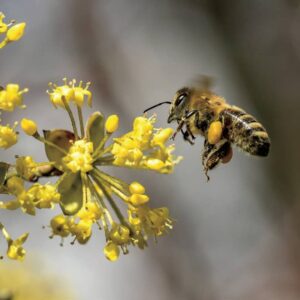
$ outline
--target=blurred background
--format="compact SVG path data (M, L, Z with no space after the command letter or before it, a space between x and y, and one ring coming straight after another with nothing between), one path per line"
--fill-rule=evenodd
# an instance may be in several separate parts
M35 118L41 128L67 128L69 123L63 110L53 110L45 92L49 81L60 83L64 76L92 82L91 90L94 96L94 110L99 109L106 115L113 113L120 115L123 133L131 128L133 118L155 103L172 99L176 90L189 83L199 74L215 77L215 92L223 96L231 103L245 109L265 125L271 137L272 143L270 156L266 159L253 158L235 149L233 160L210 173L212 179L207 184L200 159L203 140L200 136L192 147L178 136L176 153L185 156L173 175L169 176L131 170L114 173L128 182L137 179L145 185L153 206L168 206L176 222L174 230L144 251L133 249L115 263L108 262L101 253L104 242L102 234L95 234L86 246L70 246L67 241L61 249L58 239L48 240L49 229L41 229L55 213L40 211L35 219L17 212L0 212L0 217L14 237L21 233L19 228L32 233L26 245L29 259L42 258L46 268L71 286L78 300L152 299L227 300L300 299L300 221L299 190L300 168L299 158L300 68L300 2L296 0L235 1L207 0L97 0L26 0L1 0L0 10L10 19L27 22L26 34L22 40L6 47L0 52L1 84L15 82L31 89L24 99L29 109L3 115L3 122L12 122L23 117ZM45 158L42 145L24 136L16 146L0 154L2 160L12 159L15 154L32 154L39 161ZM168 108L163 106L157 110L159 126L166 126Z

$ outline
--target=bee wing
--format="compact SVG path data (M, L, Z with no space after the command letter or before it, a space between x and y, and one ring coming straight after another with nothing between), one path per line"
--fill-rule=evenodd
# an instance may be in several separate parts
M207 75L197 75L193 81L194 82L193 86L200 92L211 92L211 91L215 84L215 78L212 77Z

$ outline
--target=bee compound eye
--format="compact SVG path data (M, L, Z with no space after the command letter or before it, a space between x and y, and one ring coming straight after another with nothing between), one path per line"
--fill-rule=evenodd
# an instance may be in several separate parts
M186 99L187 95L186 93L182 93L184 94L180 94L177 98L175 104L177 106L179 106L183 101L184 100Z

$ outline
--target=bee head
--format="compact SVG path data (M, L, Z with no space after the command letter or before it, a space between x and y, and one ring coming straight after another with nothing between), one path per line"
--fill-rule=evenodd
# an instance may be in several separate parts
M186 87L177 91L175 95L171 105L168 119L168 123L170 123L173 121L181 120L185 114L185 111L188 105L189 100L191 93L191 89Z

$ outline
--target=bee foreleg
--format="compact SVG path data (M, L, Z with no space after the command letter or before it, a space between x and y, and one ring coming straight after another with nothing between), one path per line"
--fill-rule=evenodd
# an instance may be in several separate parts
M191 136L194 141L195 139L195 137L192 132L190 128L190 124L188 123L187 122L186 129L186 130L190 136Z
M176 130L172 136L171 139L174 140L175 140L175 138L179 131L181 131L184 124L185 123L184 120L181 120L178 124L178 126Z
M184 120L186 120L193 116L194 115L198 112L200 111L198 110L193 110L191 111L186 111L186 113L184 117Z
M190 133L187 129L185 132L182 128L181 131L181 132L183 135L184 140L187 141L192 145L194 145L194 143L190 138ZM194 137L192 134L192 138L194 139Z

